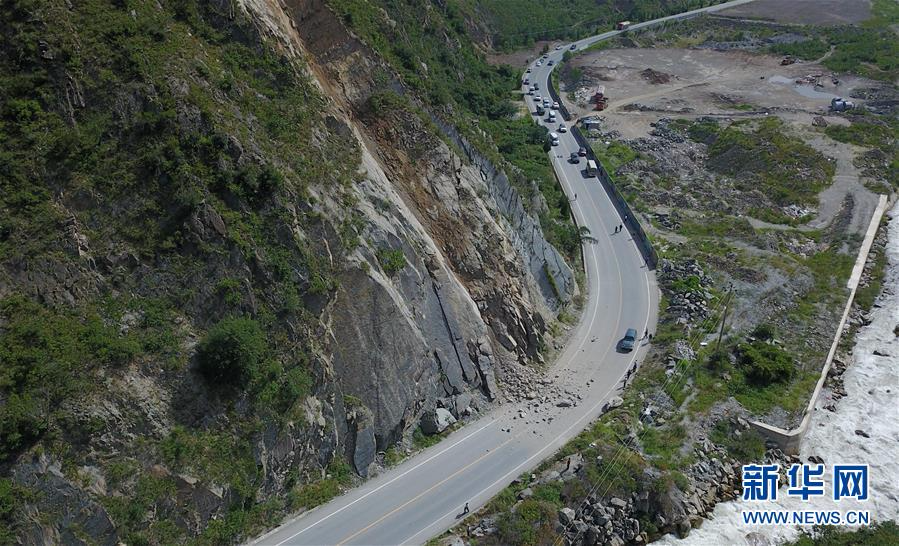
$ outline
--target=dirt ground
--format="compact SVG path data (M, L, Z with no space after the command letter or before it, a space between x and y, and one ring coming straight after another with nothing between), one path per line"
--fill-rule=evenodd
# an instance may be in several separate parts
M814 63L797 63L786 66L780 66L781 57L762 55L736 50L718 51L699 49L631 49L601 50L580 55L571 62L584 73L584 82L575 93L576 102L571 100L566 89L563 95L573 114L579 117L596 114L605 118L609 128L619 131L624 138L634 138L645 135L651 123L663 115L682 117L698 117L712 115L739 117L773 114L807 119L810 124L814 115L823 115L828 122L844 123L843 119L827 115L831 98L835 96L849 96L855 88L871 86L870 82L856 77L839 77L838 84L833 83L830 71ZM602 112L594 112L586 100L601 86L609 100L608 108ZM794 84L795 80L814 75L821 86Z
M759 19L784 23L824 25L833 25L856 24L868 19L871 15L870 0L792 0L788 2L781 0L756 0L752 2L721 11L720 15L744 19Z
M649 48L627 48L596 51L580 55L571 61L584 73L581 85L576 90L564 89L562 96L573 115L578 117L595 116L600 118L602 132L617 134L624 139L640 139L648 136L654 123L664 117L692 119L708 116L726 120L778 116L810 145L836 161L837 171L833 184L820 195L815 217L804 229L818 229L828 226L840 212L847 198L853 202L847 229L858 234L864 231L878 198L864 186L864 180L853 163L854 156L864 150L835 142L823 135L813 124L817 117L829 124L848 124L846 118L829 113L830 99L835 96L849 97L857 89L871 87L873 82L858 77L834 74L816 63L797 63L781 67L781 57L757 54L740 50L718 51L703 49ZM594 111L588 100L601 86L609 99L608 108L600 112ZM779 228L749 217L755 227ZM813 82L797 84L797 80Z

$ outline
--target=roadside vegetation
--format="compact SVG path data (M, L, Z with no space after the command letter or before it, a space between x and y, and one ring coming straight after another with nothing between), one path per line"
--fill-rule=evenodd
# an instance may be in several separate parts
M811 533L806 533L798 539L787 544L787 546L855 546L859 545L872 546L889 546L899 543L899 525L892 521L885 521L850 531L837 527L816 526Z

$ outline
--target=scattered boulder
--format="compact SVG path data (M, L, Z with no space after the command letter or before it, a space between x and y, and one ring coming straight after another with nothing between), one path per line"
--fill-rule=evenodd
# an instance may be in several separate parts
M427 412L421 417L421 428L424 433L432 435L442 432L457 421L455 417L450 412L444 408L437 408Z
M571 524L575 521L575 512L572 508L564 507L558 511L559 522L563 525L567 526Z

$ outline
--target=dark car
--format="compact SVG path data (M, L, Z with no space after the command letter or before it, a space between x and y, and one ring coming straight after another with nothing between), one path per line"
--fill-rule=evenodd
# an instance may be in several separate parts
M577 153L580 157L586 157L587 155L587 151L585 148L581 147Z
M547 64L548 66L552 66L554 65L554 61L553 60L549 60Z
M618 349L622 352L629 352L633 350L636 343L636 337L637 333L635 329L630 328L626 330L624 337L620 341L618 345Z
M572 51L577 49L577 44L571 44L570 49L571 51L572 49Z
M577 152L571 152L570 157L570 162L574 164L579 164L580 158Z
M535 82L534 84L535 88L535 90L539 90L540 89L539 82Z

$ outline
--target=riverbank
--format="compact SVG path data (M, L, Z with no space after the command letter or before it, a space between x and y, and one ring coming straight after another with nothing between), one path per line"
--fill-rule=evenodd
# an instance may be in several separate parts
M865 463L870 465L869 476L870 500L863 502L840 500L839 510L869 510L873 521L899 521L899 448L899 335L899 205L889 212L888 239L886 247L887 263L882 290L870 314L871 322L858 330L850 362L842 377L845 396L833 405L833 411L825 410L826 400L820 401L815 409L808 432L800 445L800 459L807 463L812 456L821 458L827 466L836 463ZM656 543L677 546L720 544L748 545L775 544L794 539L801 533L797 527L752 526L744 525L739 521L741 512L750 508L749 502L733 501L718 504L709 520L683 540L668 535ZM778 501L764 505L772 510L833 510L835 506L828 494L805 502L782 494ZM751 507L758 510L760 504L756 503Z

